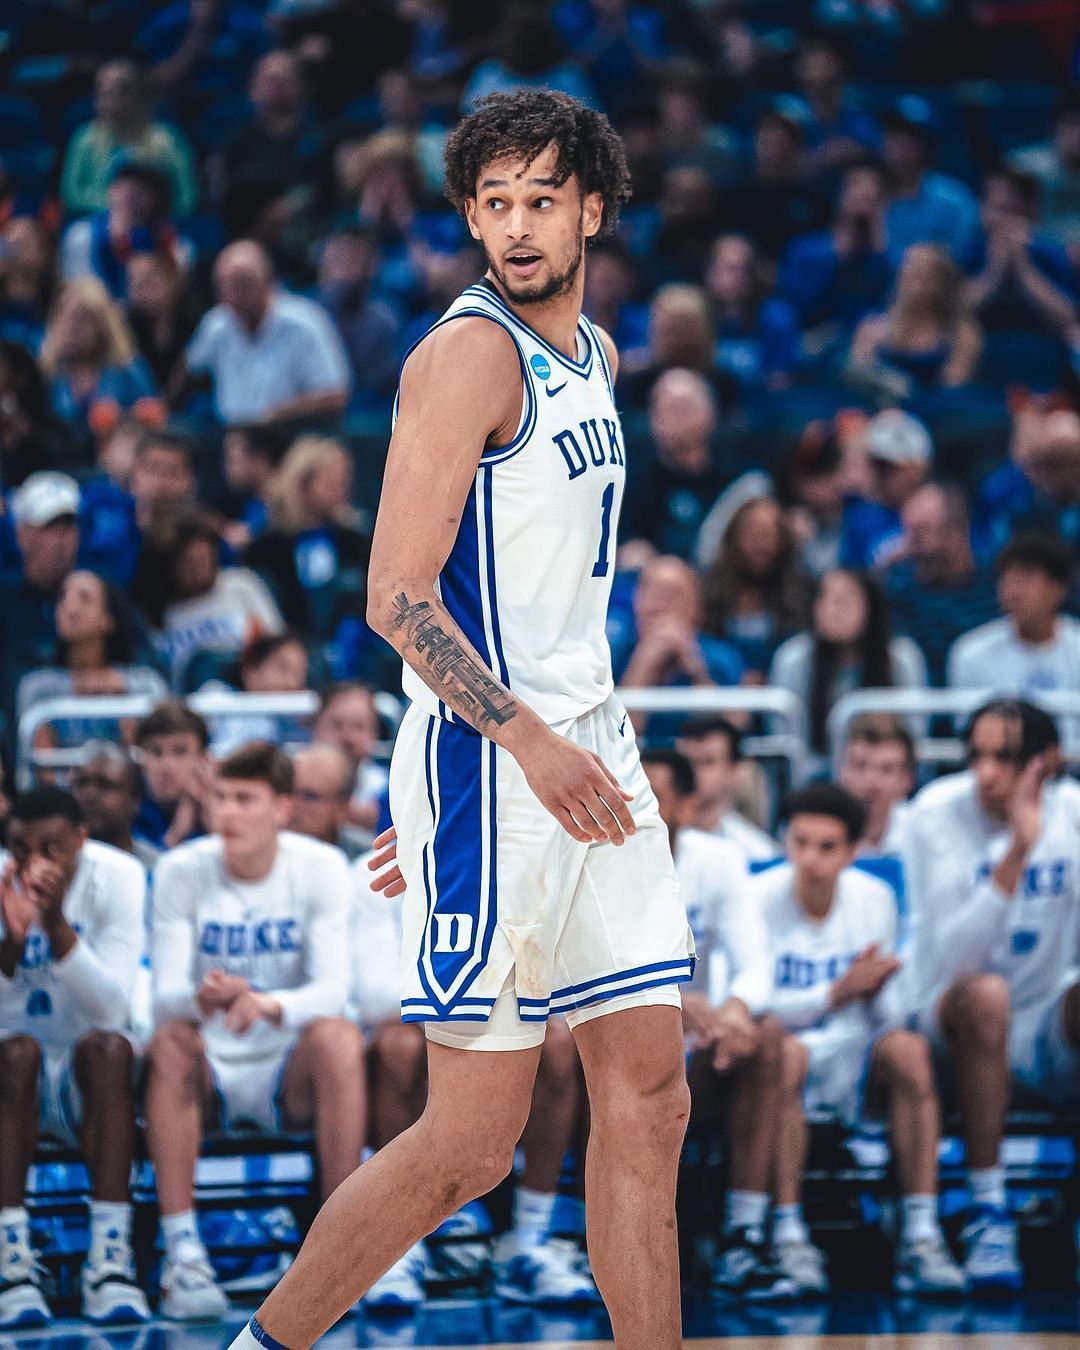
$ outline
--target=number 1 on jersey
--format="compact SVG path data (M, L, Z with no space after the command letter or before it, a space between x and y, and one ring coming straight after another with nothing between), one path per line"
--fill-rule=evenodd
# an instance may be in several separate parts
M601 530L597 559L591 573L593 577L606 577L609 569L608 555L610 536L611 516L615 491L615 483L611 482L606 487L602 497Z

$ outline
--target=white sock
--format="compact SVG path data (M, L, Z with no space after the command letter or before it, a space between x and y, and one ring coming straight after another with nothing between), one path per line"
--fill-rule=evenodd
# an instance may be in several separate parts
M513 1205L513 1227L516 1234L525 1241L535 1243L541 1241L550 1231L557 1195L537 1192L523 1186L518 1186L515 1191Z
M793 1242L807 1242L811 1239L804 1219L801 1203L776 1206L774 1212L773 1233L773 1241L778 1244Z
M90 1223L90 1249L92 1254L98 1251L108 1243L120 1242L129 1247L132 1218L132 1205L127 1202L108 1202L91 1199L89 1203Z
M253 1316L229 1346L229 1350L287 1350L284 1346L265 1331L259 1323L257 1317Z
M201 1250L203 1245L199 1234L194 1209L175 1214L161 1217L161 1225L167 1252L172 1259L183 1246L195 1245Z
M29 1222L27 1210L22 1206L0 1207L0 1236L5 1245L15 1245L24 1247L29 1245Z
M1006 1209L1005 1168L999 1164L989 1168L969 1170L969 1181L975 1204L1000 1209Z
M727 1192L726 1200L724 1230L726 1234L736 1229L751 1229L763 1231L768 1210L769 1196L763 1193L735 1190Z
M901 1197L901 1238L903 1243L912 1243L931 1238L936 1234L939 1228L937 1213L937 1198L935 1194L923 1195L906 1195Z

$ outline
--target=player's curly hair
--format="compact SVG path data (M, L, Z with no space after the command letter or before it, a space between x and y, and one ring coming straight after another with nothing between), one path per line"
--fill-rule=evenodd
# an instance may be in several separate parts
M551 142L558 146L555 180L561 186L573 173L577 178L583 193L599 192L603 203L602 236L614 229L620 206L631 195L631 183L622 142L606 116L559 92L551 90L528 90L507 94L492 94L480 100L474 112L462 120L449 136L445 150L445 194L458 211L463 211L465 199L475 197L478 177L485 166L498 159L513 157L532 163Z

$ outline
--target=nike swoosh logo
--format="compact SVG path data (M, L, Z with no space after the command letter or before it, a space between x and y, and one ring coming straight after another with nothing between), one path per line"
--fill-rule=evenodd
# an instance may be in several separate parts
M627 718L625 715L618 729L620 736L624 736L625 732L624 731L626 723Z
M563 384L553 388L546 385L544 386L545 392L549 398L555 396L565 387L567 382L564 381Z

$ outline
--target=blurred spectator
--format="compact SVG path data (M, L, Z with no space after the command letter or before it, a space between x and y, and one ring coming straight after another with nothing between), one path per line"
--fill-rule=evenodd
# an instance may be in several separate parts
M58 416L70 422L85 422L96 403L112 404L126 411L154 394L152 376L138 354L128 323L98 278L83 277L64 283L51 315L40 355L40 367L50 381L52 406Z
M17 342L35 352L40 346L55 284L55 250L50 236L38 221L28 216L16 216L0 226L0 340Z
M869 500L854 500L845 507L839 558L845 566L857 568L885 566L900 547L903 535L901 513L905 504L926 481L932 468L933 444L924 423L899 409L887 409L872 419L866 431L863 446L869 471L873 497Z
M986 176L981 203L984 239L973 260L968 299L980 321L987 330L1049 334L1067 341L1077 324L1077 283L1070 261L1062 246L1038 228L1039 186L1029 175L1010 169L1000 169Z
M597 97L588 78L577 63L569 57L566 48L542 5L525 0L512 0L501 7L499 24L494 37L494 56L476 65L470 73L461 96L461 112L466 114L474 110L478 101L486 95L530 88L552 89L575 98L591 107L599 106Z
M294 783L290 829L342 849L350 859L358 855L354 839L347 829L354 774L352 763L340 749L328 744L317 744L298 750L293 757Z
M623 540L644 539L660 551L686 558L692 556L699 527L727 480L715 462L711 442L717 426L716 400L706 378L691 369L671 368L662 373L653 386L649 403L649 427L654 455L629 485L621 519L621 532Z
M1047 534L1020 534L1007 544L995 561L998 600L1003 616L960 636L949 651L948 682L952 687L980 689L1036 701L1043 692L1062 690L1080 693L1080 621L1062 614L1076 573L1076 555L1064 544ZM1076 728L1075 719L1063 719L1063 730ZM1075 730L1065 740L1076 743Z
M241 87L251 66L268 44L267 33L259 10L234 0L175 0L149 19L138 34L137 48L151 67L152 84L165 91L175 90L182 99L198 108L200 96L229 93Z
M81 455L81 448L71 430L53 416L49 404L48 392L40 371L27 349L15 342L0 340L0 484L5 490L20 484L33 472L43 469L73 468Z
M903 720L889 715L868 713L855 716L848 725L838 777L839 783L858 800L867 815L858 850L864 855L898 855L901 848L907 802L916 786L917 768L913 738Z
M891 261L898 265L912 245L933 244L950 253L959 266L966 266L975 254L980 230L979 209L975 197L964 184L952 176L930 170L933 132L927 120L920 120L902 109L887 117L884 125L883 160L891 175L891 193L886 215L886 230Z
M870 574L849 569L834 569L821 578L813 604L810 629L787 640L776 650L769 672L769 685L789 690L806 709L809 747L822 765L827 764L829 714L838 697L861 688L921 688L926 686L926 667L918 647L910 638L892 637L884 595L878 582Z
M982 350L981 328L970 314L965 285L955 264L944 250L931 243L911 246L903 256L891 304L885 313L864 318L853 336L850 358L850 372L872 379L881 374L890 391L901 398L913 397L927 389L959 386L973 380Z
M90 742L86 749L86 757L72 772L71 789L81 809L89 837L133 855L149 870L161 853L147 841L135 837L134 828L143 797L142 774L137 764L125 750L110 741Z
M832 223L828 231L796 237L785 251L781 264L778 291L794 305L805 329L824 325L837 326L845 333L869 313L882 308L892 283L893 270L887 254L884 216L886 196L883 173L876 165L868 164L850 168L844 177Z
M74 133L65 156L60 187L61 201L72 216L104 211L109 204L109 189L119 165L132 162L153 167L164 177L175 214L182 219L193 213L197 199L196 175L189 146L182 135L172 127L151 119L144 75L135 62L121 59L108 62L98 70L95 80L95 118Z
M181 267L191 261L190 250L179 237L169 218L170 204L167 180L157 169L135 162L121 162L109 180L106 208L87 219L75 221L64 234L61 246L61 271L65 280L86 276L96 276L115 300L124 300L127 293L129 260L142 253L161 253Z
M254 67L248 89L254 117L238 129L211 161L208 171L215 186L226 231L233 238L252 234L259 204L269 201L279 201L291 193L311 195L327 181L329 168L325 136L307 108L303 72L295 55L288 51L274 51L262 56ZM310 202L300 195L292 204L293 212Z
M219 566L219 537L209 524L195 516L179 529L169 563L168 588L162 626L162 647L171 669L174 683L181 680L194 655L201 652L239 653L259 633L278 633L284 626L281 615L264 582L248 568Z
M235 666L221 673L225 678L213 678L200 685L200 691L227 691L234 688L243 693L260 694L295 694L309 689L309 657L304 641L297 632L286 629L279 633L258 635L245 645ZM247 712L211 719L211 752L218 758L253 740L268 740L280 745L306 741L310 734L302 719L295 715Z
M1019 412L1014 421L1011 462L990 474L981 486L977 500L977 517L980 538L995 553L1018 531L1045 530L1076 546L1080 541L1080 414L1070 410L1058 410L1045 415L1033 409Z
M225 432L223 468L227 495L223 508L227 523L222 530L226 543L237 552L243 553L253 540L266 529L269 522L269 495L273 480L289 447L288 437L283 429L272 424L249 423L232 426Z
M619 0L558 0L553 9L553 21L568 49L583 62L600 94L603 107L615 115L632 103L643 81L652 75L668 51L665 35L665 18L662 8Z
M635 627L632 649L612 653L616 681L624 687L696 687L739 684L742 670L740 655L727 641L701 634L702 604L700 583L692 568L678 557L662 556L649 560L641 570L633 600ZM640 736L647 728L650 738L664 740L676 735L686 716L662 713L633 713L630 720Z
M351 501L353 463L344 447L337 441L315 437L301 437L289 450L267 491L271 527L256 538L245 556L246 563L258 572L271 587L288 623L324 639L330 638L346 613L363 616L366 603L366 574L371 542Z
M584 311L593 322L611 336L620 355L620 369L629 356L632 365L637 364L640 354L646 346L649 311L645 304L635 299L636 275L633 261L624 244L619 239L604 239L591 247L585 278Z
M406 351L426 333L464 289L478 280L484 269L482 256L468 234L452 227L445 230L431 231L431 238L424 237L415 241L410 248L410 259L417 281L417 290L412 304L421 308L407 328L402 346Z
M685 165L702 170L716 183L732 178L736 166L738 146L733 131L709 119L710 72L706 68L686 59L673 59L661 68L657 88L659 111L658 137L660 150L666 163L675 166Z
M729 374L717 370L714 364L715 335L706 294L701 287L680 283L661 286L654 294L648 309L647 345L621 363L618 379L620 407L642 408L649 404L657 377L676 366L695 372L709 383L720 408L725 410L737 401L738 386Z
M730 373L744 389L780 389L790 384L799 364L799 318L789 301L770 295L760 259L749 240L734 234L720 237L713 247L706 280L717 337L714 357L717 367Z
M1039 183L1042 221L1047 234L1057 243L1068 250L1075 265L1080 265L1080 99L1074 94L1060 112L1055 122L1052 138L1045 144L1026 147L1013 151L1008 158L1010 166L1034 178Z
M138 723L134 735L135 754L143 775L144 795L135 824L135 836L158 850L171 849L185 840L205 833L210 818L213 765L208 755L209 730L204 719L178 699L160 703Z
M163 698L169 690L158 672L138 662L134 621L121 591L90 571L73 571L64 579L58 592L55 613L56 646L50 663L23 676L17 688L16 711L19 719L37 703L57 698L137 694ZM41 728L34 746L52 748L82 744L89 738L116 736L116 719L101 721L90 717L64 719Z
M761 114L754 132L752 163L747 177L721 193L717 205L717 216L730 230L747 236L774 262L779 259L793 239L825 228L829 219L829 203L826 194L802 178L801 159L804 142L803 129L797 120L775 109L767 109Z
M841 546L846 486L848 477L843 450L832 420L819 419L806 424L794 451L778 471L788 521L797 539L800 562L810 576L819 577L838 564Z
M705 613L703 628L707 634L724 637L740 650L747 671L762 681L773 653L781 641L803 627L808 607L808 581L799 566L794 535L777 501L767 497L755 497L743 503L733 514L703 581Z
M208 374L213 385L216 411L223 422L339 417L347 402L349 386L348 362L339 338L326 314L311 301L276 289L269 259L261 246L245 240L224 249L215 263L214 276L219 303L202 318L173 386L174 399L180 395L190 375Z
M902 511L905 544L902 558L891 565L885 575L885 589L896 630L916 641L925 659L931 685L939 687L945 683L947 653L958 636L995 617L998 611L992 576L977 565L971 549L968 507L963 492L953 485L925 484L910 497Z
M374 830L379 815L380 799L387 789L388 773L383 766L374 762L373 757L380 735L380 723L373 689L360 681L343 681L329 686L320 694L320 709L314 725L314 742L335 747L345 755L352 767L349 822L370 833Z
M169 251L155 250L136 253L129 258L126 270L126 286L128 319L140 353L161 388L166 387L191 338L196 325L187 279L175 256Z
M804 43L798 55L795 71L802 96L794 105L804 129L806 144L802 166L807 177L832 175L879 147L880 130L872 115L850 106L845 93L845 64L839 48L830 38L815 34Z
M741 770L746 767L741 748L741 733L731 721L717 713L692 717L682 728L676 746L692 763L695 777L697 814L695 823L702 831L733 841L749 863L774 860L781 852L775 841L736 810L735 802L741 788Z
M393 396L401 355L401 324L393 308L369 295L377 264L378 248L375 232L371 227L351 226L337 229L323 242L319 257L317 299L333 320L349 360L354 388L359 393L385 398Z
M716 231L716 191L713 181L702 168L691 165L675 165L664 170L658 204L657 230L640 265L651 285L676 282L696 285L704 273Z

